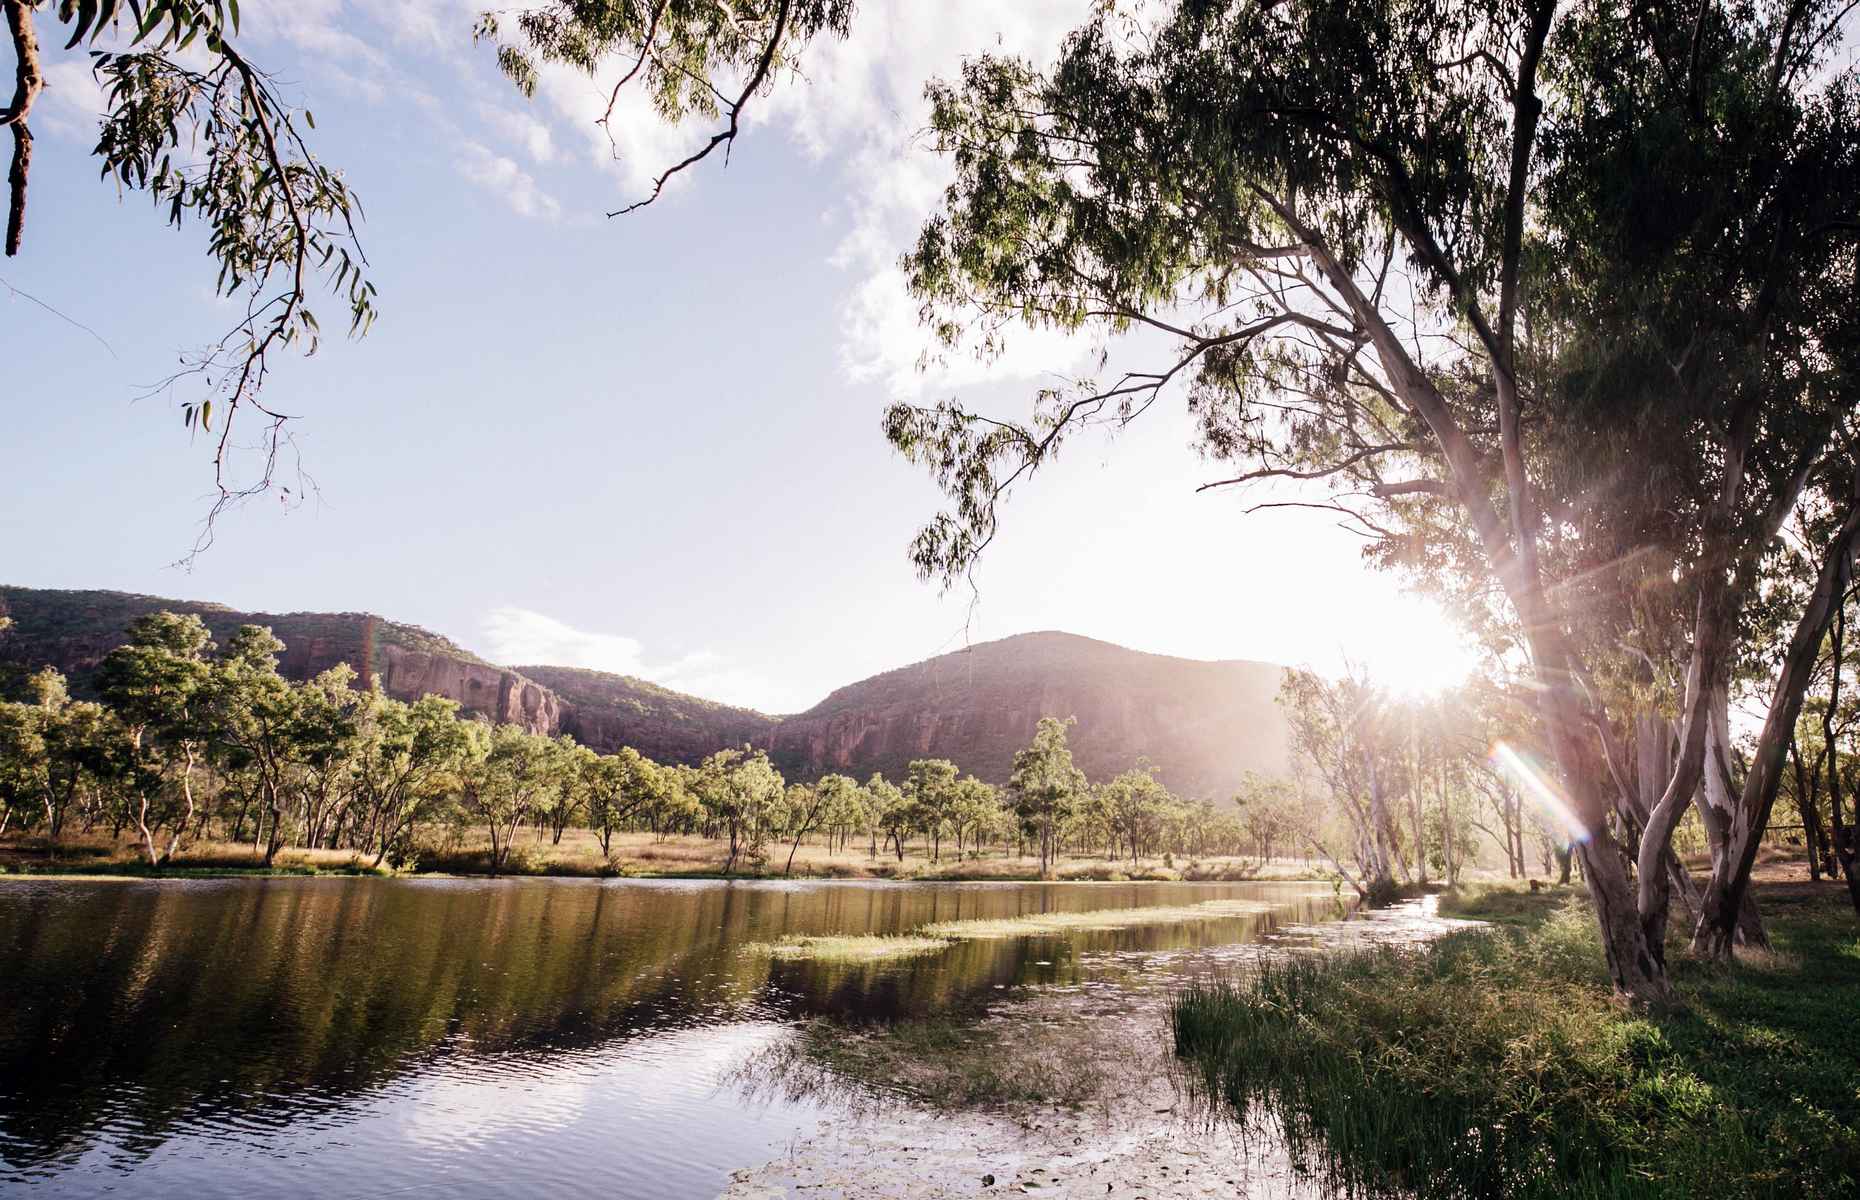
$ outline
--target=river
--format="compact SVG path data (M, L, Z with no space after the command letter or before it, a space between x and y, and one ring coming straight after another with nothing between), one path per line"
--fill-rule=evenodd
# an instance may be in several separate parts
M725 1082L735 1067L802 1017L887 1020L976 1006L1037 985L1076 985L1129 956L1246 942L1336 911L1330 891L1307 884L1059 884L273 878L181 881L0 880L0 1195L216 1198L220 1196L715 1197L735 1169L768 1160L836 1115L818 1100L750 1098ZM934 954L863 966L774 959L745 949L790 934L906 933L927 923L1059 911L1191 904L1218 899L1264 900L1269 911L1216 919L1039 937L961 940Z

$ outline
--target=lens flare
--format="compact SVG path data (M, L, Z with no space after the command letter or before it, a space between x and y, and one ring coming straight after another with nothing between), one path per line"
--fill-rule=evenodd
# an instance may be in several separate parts
M1587 842L1591 835L1584 823L1554 785L1548 771L1505 741L1501 740L1493 744L1489 757L1493 764L1519 786L1522 794L1542 814L1544 826L1567 846Z

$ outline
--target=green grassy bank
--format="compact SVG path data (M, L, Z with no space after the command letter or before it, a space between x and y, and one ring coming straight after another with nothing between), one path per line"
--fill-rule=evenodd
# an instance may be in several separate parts
M1492 930L1465 930L1421 949L1267 961L1254 974L1190 986L1171 1005L1175 1049L1197 1091L1216 1105L1288 1138L1294 1154L1338 1195L1438 1197L1828 1197L1860 1194L1860 927L1836 888L1777 883L1759 893L1776 950L1726 967L1672 956L1681 1005L1660 1015L1630 1013L1610 996L1592 919L1576 895L1492 889L1448 896L1442 910L1499 922Z

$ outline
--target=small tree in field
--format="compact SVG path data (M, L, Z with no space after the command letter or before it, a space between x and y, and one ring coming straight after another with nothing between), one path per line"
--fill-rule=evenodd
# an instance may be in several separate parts
M945 759L918 759L909 763L903 791L910 804L915 825L931 842L933 861L940 861L940 846L945 832L951 829L960 797L959 772L955 764Z
M1016 753L1007 790L1021 824L1035 834L1040 848L1041 876L1049 874L1057 852L1056 835L1087 786L1083 772L1075 767L1067 742L1067 731L1076 721L1042 717L1030 746Z
M615 754L582 760L583 784L586 790L590 826L597 833L604 858L612 855L611 840L616 829L637 816L654 812L665 804L675 784L671 773L630 747L624 747Z
M721 750L707 757L690 778L689 785L710 819L725 829L730 844L723 870L732 872L740 855L759 864L764 856L766 840L777 823L785 782L762 750Z
M207 731L200 718L213 671L205 657L213 649L210 632L198 616L161 612L140 617L130 625L128 642L106 655L98 672L99 690L127 727L132 755L128 777L133 796L132 815L150 866L159 866L171 857L196 812L195 775L204 750ZM166 845L157 847L157 831L167 826ZM168 797L179 795L179 808L166 802Z

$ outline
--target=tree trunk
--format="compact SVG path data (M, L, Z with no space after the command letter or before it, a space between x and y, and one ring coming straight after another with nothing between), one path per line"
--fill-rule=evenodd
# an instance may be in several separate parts
M1856 825L1860 825L1860 801L1855 804L1855 823L1848 824L1843 809L1838 740L1835 734L1834 715L1839 705L1846 630L1844 595L1835 619L1831 642L1832 664L1829 700L1822 721L1828 776L1829 804L1834 830L1834 850L1856 912L1860 916L1860 873L1857 869Z
M1715 876L1708 887L1693 943L1694 951L1713 957L1730 957L1762 835L1767 826L1780 783L1787 740L1795 728L1823 639L1831 623L1839 618L1844 633L1844 599L1853 577L1855 537L1860 536L1860 472L1855 472L1846 518L1826 549L1815 587L1797 623L1779 675L1764 726L1729 828L1729 868L1724 879Z

